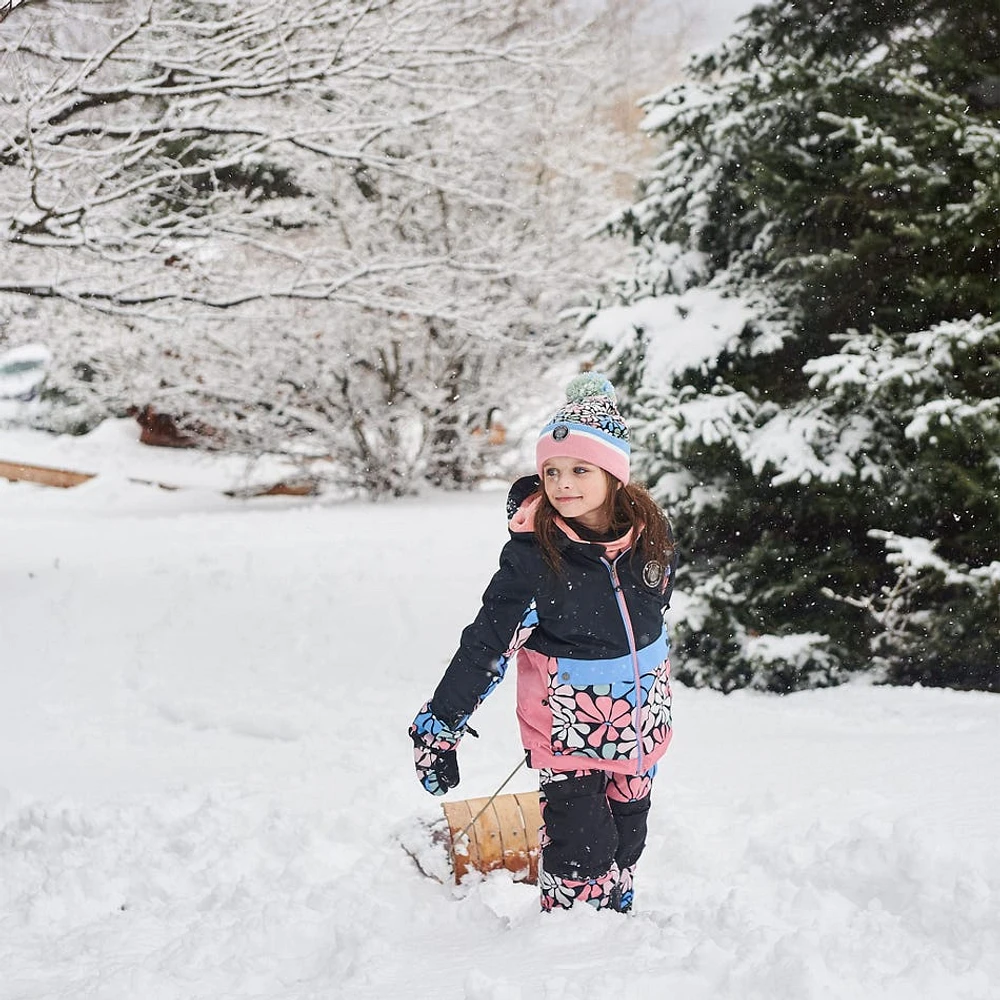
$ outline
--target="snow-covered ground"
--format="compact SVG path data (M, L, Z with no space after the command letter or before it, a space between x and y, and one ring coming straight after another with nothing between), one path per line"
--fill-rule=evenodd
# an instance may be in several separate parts
M124 425L108 425L101 440L101 475L72 490L0 483L0 1000L410 1000L577 1000L609 996L668 997L677 1000L995 1000L1000 990L1000 698L977 693L856 686L783 698L675 689L676 738L657 779L647 852L640 865L634 918L580 909L542 916L534 889L498 872L455 888L423 877L398 843L441 812L415 781L406 726L441 674L491 572L505 533L502 491L370 504L276 498L236 501L218 493L244 473L179 452L138 451ZM461 798L490 793L519 760L511 678L476 715L481 738L463 743ZM2 432L0 458L83 468L94 444ZM183 480L194 488L168 492L129 479ZM532 774L521 770L513 787L531 789Z

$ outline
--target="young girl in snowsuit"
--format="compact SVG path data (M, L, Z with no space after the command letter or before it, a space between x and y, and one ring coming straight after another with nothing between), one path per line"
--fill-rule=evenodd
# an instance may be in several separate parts
M516 662L518 722L529 765L539 770L542 821L539 881L543 909L571 906L576 900L623 912L631 907L634 868L644 846L653 775L671 737L668 641L662 620L672 589L676 559L669 521L644 489L629 482L629 432L617 408L613 386L602 376L590 372L571 381L566 403L542 430L536 448L537 477L525 477L513 485L508 502L510 536L475 621L463 631L459 647L431 699L410 725L417 773L426 790L440 796L460 782L456 752L472 712L502 679L510 662Z

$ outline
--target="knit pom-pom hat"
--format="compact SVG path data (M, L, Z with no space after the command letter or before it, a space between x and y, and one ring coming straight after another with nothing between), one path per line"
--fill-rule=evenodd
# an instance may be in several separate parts
M536 466L540 478L545 460L557 457L575 458L599 466L626 484L629 480L630 449L628 428L618 410L615 389L603 374L588 372L572 378L566 389L567 401L542 429L536 447Z

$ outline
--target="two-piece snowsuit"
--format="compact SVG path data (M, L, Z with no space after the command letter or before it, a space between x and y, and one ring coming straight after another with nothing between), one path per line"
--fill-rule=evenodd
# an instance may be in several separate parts
M551 570L533 533L533 513L540 498L527 499L538 487L537 476L515 482L508 504L510 539L501 552L499 569L485 591L480 612L462 634L460 645L429 703L434 715L457 729L502 678L517 654L517 719L530 766L539 768L543 822L540 882L543 906L566 906L581 898L599 906L626 910L631 900L631 872L643 849L652 775L672 736L668 644L662 616L671 596L676 558L666 564L637 554L631 533L613 542L588 541L559 518L560 573Z

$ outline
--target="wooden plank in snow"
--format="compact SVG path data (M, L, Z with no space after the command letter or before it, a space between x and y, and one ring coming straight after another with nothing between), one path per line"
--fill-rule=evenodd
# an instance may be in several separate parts
M13 481L22 481L62 488L68 488L76 486L93 478L95 474L84 473L51 467L4 461L0 460L0 477Z

